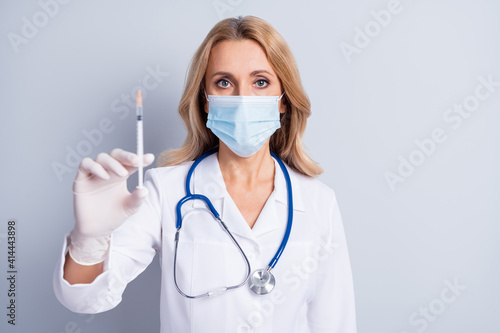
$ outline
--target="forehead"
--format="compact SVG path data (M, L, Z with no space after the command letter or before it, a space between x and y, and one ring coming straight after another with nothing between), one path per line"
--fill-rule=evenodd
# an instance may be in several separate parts
M257 42L247 39L238 41L228 40L220 42L213 47L210 53L207 70L207 73L222 71L234 73L250 73L256 70L266 70L274 74L273 70L262 47Z

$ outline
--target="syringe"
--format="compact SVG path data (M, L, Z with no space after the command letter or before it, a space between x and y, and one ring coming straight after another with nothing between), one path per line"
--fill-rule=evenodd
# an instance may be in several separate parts
M137 127L137 154L139 158L138 173L138 187L143 187L143 106L142 95L141 90L137 90L136 105Z

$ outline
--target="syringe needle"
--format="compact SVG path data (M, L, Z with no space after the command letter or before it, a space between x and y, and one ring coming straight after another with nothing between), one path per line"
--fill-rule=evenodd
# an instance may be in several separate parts
M138 175L138 187L143 187L143 106L142 95L141 90L137 90L136 105L137 127L137 154L139 158Z

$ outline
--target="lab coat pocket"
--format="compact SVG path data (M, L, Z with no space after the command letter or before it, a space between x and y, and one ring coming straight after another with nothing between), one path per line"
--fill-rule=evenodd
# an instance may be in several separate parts
M280 287L289 295L290 300L294 299L298 302L304 302L310 297L316 278L316 273L319 263L315 260L313 251L314 243L310 241L291 241L288 245L274 271L278 282L280 283Z
M178 284L181 290L185 293L193 296L198 295L215 290L225 285L226 279L225 269L226 265L225 251L226 245L203 240L191 241L181 241L178 246L177 265L177 270Z
M205 240L198 240L194 242L185 241L179 243L178 269L178 285L184 293L195 296L209 292L216 292L222 287L227 286L228 280L226 272L227 259L225 253L227 249L227 245ZM226 332L226 321L221 317L221 313L227 313L227 300L225 295L220 296L206 297L190 301L192 332Z
M184 221L179 238L176 269L178 287L187 295L195 296L211 292L217 293L221 288L238 284L243 281L245 271L242 262L241 256L232 241L210 214L200 210L190 213ZM190 312L192 332L227 332L228 320L235 320L228 317L221 317L221 313L226 314L232 310L230 300L235 291L229 291L221 295L189 300L187 304Z
M179 240L177 259L177 267L178 285L183 292L189 295L199 295L208 292L217 291L221 288L239 283L241 281L234 281L228 276L227 271L228 267L233 265L232 259L235 252L238 254L237 249L218 223L210 214L202 210L195 210L185 218Z

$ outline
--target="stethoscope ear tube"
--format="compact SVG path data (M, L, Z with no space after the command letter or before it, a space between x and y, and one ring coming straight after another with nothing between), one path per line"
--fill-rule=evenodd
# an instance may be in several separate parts
M206 196L199 194L189 194L182 198L178 203L176 207L176 214L177 218L176 223L176 228L179 229L182 227L182 214L181 209L183 204L188 201L197 199L200 200L204 201L207 206L210 210L216 219L219 219L220 215L215 208L211 202Z
M191 191L190 186L192 174L199 163L208 156L218 151L218 148L215 148L203 154L193 163L188 171L186 178L185 185L186 195L177 203L176 208L176 228L180 229L182 225L182 215L181 208L184 203L190 200L199 199L205 202L208 207L217 219L220 215L214 207L211 202L206 196L198 194L192 194Z
M276 160L280 166L284 175L286 181L287 189L288 214L288 221L284 236L281 243L279 248L275 255L272 259L269 264L269 271L274 268L286 246L291 232L292 223L293 219L293 202L292 187L290 177L288 171L283 163L272 151L271 154Z
M249 282L249 287L252 292L257 295L265 295L271 292L274 288L276 284L275 276L270 272L274 268L278 261L287 244L291 230L293 218L293 201L291 181L289 174L283 162L271 151L271 154L276 160L280 166L285 178L287 187L288 215L288 221L284 236L279 248L266 269L256 269L251 275Z

